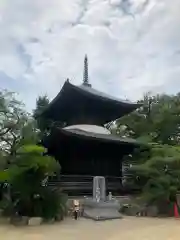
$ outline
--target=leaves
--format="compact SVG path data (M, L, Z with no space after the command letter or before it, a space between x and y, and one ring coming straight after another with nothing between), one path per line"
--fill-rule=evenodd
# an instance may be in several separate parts
M42 146L32 145L25 145L20 148L17 153L17 157L16 164L20 167L28 167L30 166L35 169L42 168L49 176L55 173L60 171L60 167L58 163L57 163L55 159L47 155L44 155L45 151L45 150Z
M0 143L1 141L0 147L0 151L4 152L7 155L15 155L16 151L21 145L29 143L35 143L37 140L37 131L35 126L35 122L25 110L23 104L17 100L16 100L15 96L16 97L15 93L13 93L6 91L2 91L4 92L0 92Z
M132 175L131 184L133 178L134 185L139 187L142 191L142 196L146 202L150 203L159 201L160 200L166 200L175 199L175 196L178 190L180 190L180 147L178 146L163 145L157 144L152 144L150 149L147 150L148 154L143 153L144 159L141 164L136 163L129 171Z
M36 102L36 110L35 108L34 113L33 115L37 122L37 126L40 131L40 136L41 136L46 133L47 130L49 129L50 125L49 121L45 118L42 116L41 115L44 109L46 109L49 103L49 100L47 96L46 95L44 96L39 96Z
M168 144L173 145L179 143L179 138L180 116L180 93L174 96L164 95L157 95L155 96L145 95L143 99L139 101L144 106L127 116L125 116L117 121L118 128L116 132L121 135L131 137L138 139L142 139L147 142L156 142L164 144ZM124 127L122 132L122 126Z
M3 181L11 181L19 175L23 174L25 172L33 170L32 171L32 172L39 171L40 168L43 174L43 177L47 176L51 176L56 173L54 172L58 172L60 171L60 167L59 165L54 158L50 157L46 155L44 156L45 149L43 147L35 145L26 145L21 147L18 151L16 155L16 159L13 164L10 165L9 168L4 170L0 172L0 180Z
M46 185L49 176L54 176L55 174L60 172L60 167L58 162L53 158L47 155L46 154L46 150L41 146L36 145L38 141L39 133L38 126L43 133L47 127L46 123L41 122L42 118L36 122L24 109L22 103L16 100L15 94L7 91L0 92L0 183L8 183L8 199L4 199L3 205L3 209L8 210L8 214L12 214L13 212L17 212L20 214L30 216L42 216L48 218L55 217L61 208L61 215L65 215L61 207L65 207L64 201L60 197L62 194L52 192ZM39 108L36 111L35 115L39 115L43 108L41 105L47 105L49 101L48 101L47 97L41 97L37 102Z
M0 171L0 182L6 182L10 184L11 188L12 201L9 202L13 205L14 210L19 212L19 214L25 214L28 216L42 216L46 217L55 215L60 207L60 201L58 193L53 195L51 190L43 184L48 180L48 176L52 176L60 172L60 167L58 163L54 158L44 155L45 150L42 146L32 145L25 145L20 147L16 153L14 162L9 165L7 169ZM44 206L49 203L49 209L44 209ZM50 198L47 196L56 197L56 199ZM52 206L50 206L51 204L56 204Z

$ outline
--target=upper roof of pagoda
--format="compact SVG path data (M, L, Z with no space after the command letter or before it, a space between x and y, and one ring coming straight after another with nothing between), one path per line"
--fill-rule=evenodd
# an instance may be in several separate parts
M51 120L60 122L66 125L82 124L86 124L103 125L107 123L117 119L131 112L142 105L134 103L116 98L104 93L94 89L89 82L88 69L88 60L87 55L85 55L84 62L83 81L83 85L78 86L71 84L68 79L64 84L61 90L58 94L45 110L42 114L43 115Z
M64 122L68 125L77 124L90 124L103 125L109 122L117 119L133 111L137 108L141 106L140 104L134 103L116 98L92 88L90 84L86 83L79 86L73 85L67 80L64 84L61 90L58 94L52 101L42 114L43 116L55 121Z

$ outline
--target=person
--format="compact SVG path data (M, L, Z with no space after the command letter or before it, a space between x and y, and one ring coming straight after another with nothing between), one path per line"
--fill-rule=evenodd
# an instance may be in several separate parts
M77 220L78 218L79 209L80 209L79 205L80 205L78 200L74 200L73 202L74 208L74 219Z

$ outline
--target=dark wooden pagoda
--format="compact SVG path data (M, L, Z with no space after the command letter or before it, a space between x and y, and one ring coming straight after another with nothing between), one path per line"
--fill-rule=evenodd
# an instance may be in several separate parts
M111 191L112 193L117 195L121 194L123 190L122 185L122 162L123 156L133 152L134 148L139 147L139 143L132 139L122 138L113 135L104 128L104 125L125 115L133 111L141 105L132 102L120 100L98 91L92 88L88 81L88 68L87 57L85 57L84 68L84 75L83 84L79 86L72 85L67 79L59 93L49 105L47 109L41 114L46 118L57 123L55 127L52 128L50 133L42 142L44 146L48 149L48 154L53 156L60 162L61 168L61 173L59 178L51 179L50 183L51 185L60 183L64 190L70 195L87 195L92 194L92 186L93 176L105 176L106 180L107 191Z

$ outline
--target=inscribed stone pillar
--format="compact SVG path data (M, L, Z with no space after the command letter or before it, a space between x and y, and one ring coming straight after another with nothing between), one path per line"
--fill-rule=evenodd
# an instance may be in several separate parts
M105 201L106 199L106 190L105 177L99 176L95 176L93 179L93 199L96 200L97 200L97 193L100 193L98 194L99 196L99 200L101 201Z

